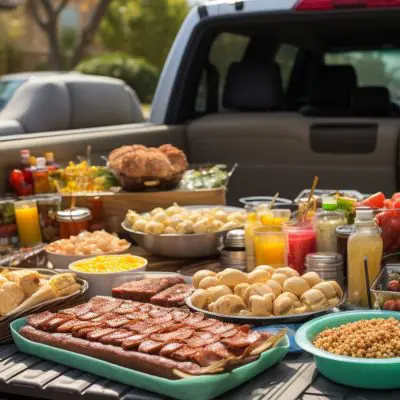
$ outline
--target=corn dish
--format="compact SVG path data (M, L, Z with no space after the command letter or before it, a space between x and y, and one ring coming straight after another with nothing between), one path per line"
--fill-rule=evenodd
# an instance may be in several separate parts
M125 255L117 255L99 256L81 261L77 262L73 265L73 270L78 272L91 273L113 273L127 271L137 269L143 267L145 262L143 258L134 256L134 255L127 254Z

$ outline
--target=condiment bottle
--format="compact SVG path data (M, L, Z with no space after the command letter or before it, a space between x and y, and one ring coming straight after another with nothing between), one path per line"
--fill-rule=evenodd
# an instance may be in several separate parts
M49 171L55 170L59 168L59 165L55 163L54 154L53 152L49 152L45 153L46 166Z
M57 212L57 220L60 224L60 235L59 235L61 239L66 239L73 235L75 236L84 231L87 231L89 227L89 221L91 218L91 214L89 208L75 208L71 209L63 210Z
M345 225L336 228L336 233L338 252L342 255L344 263L344 268L343 273L345 278L347 278L347 250L348 240L354 228L354 225Z
M36 168L33 172L34 190L35 194L48 193L50 190L48 171L46 167L46 162L45 158L41 157L37 158Z
M356 211L355 227L353 232L350 236L348 242L348 258L347 269L348 299L349 303L355 306L368 307L368 300L366 282L364 270L364 259L367 258L368 264L369 283L372 284L379 273L381 267L381 263L383 251L383 244L379 229L375 222L372 209L364 209Z
M30 151L26 149L20 151L20 163L21 167L20 168L23 174L25 183L30 184L34 183L33 182L32 173L30 162Z
M225 239L223 249L221 250L220 261L222 267L227 268L233 268L238 269L244 271L246 270L246 259L245 238L245 234L244 230L240 229L236 229L228 232Z
M257 205L249 203L250 204L246 204L245 208L247 212L247 216L245 224L245 237L246 259L246 263L247 271L252 271L255 267L255 265L254 237L255 229L261 226L261 225L257 216Z
M337 246L336 229L339 226L345 225L347 222L344 212L334 211L330 211L331 205L330 203L324 203L322 211L318 212L315 218L316 242L318 252L337 252L338 250Z

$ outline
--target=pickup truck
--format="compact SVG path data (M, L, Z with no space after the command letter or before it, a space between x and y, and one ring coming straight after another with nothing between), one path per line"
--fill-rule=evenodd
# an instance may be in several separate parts
M139 143L153 146L170 143L184 150L192 163L214 162L239 165L231 180L228 202L234 204L240 196L269 195L279 191L281 196L292 197L309 184L315 174L320 177L320 188L351 188L366 193L382 191L388 194L399 190L399 154L400 108L392 98L388 86L371 67L366 75L363 59L379 59L387 70L398 68L400 61L400 4L398 0L275 0L222 1L218 0L193 8L182 25L165 63L153 101L150 121L142 123L2 137L0 143L0 193L5 191L6 172L18 163L19 149L28 148L35 154L53 151L61 164L77 157L90 143L96 162L120 145Z

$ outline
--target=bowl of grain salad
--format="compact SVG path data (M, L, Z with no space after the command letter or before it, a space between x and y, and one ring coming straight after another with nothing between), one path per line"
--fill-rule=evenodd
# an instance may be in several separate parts
M400 389L400 313L391 311L381 311L365 310L333 313L310 321L301 326L296 335L296 342L304 350L313 355L317 368L321 374L338 383L354 387L368 389Z

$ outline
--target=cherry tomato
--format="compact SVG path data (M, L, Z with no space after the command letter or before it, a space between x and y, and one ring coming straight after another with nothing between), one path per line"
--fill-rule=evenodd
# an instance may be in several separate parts
M385 196L382 192L378 192L371 196L361 202L362 205L365 206L373 208L381 208L384 206Z

